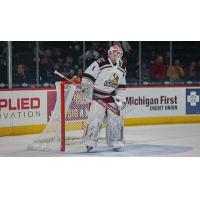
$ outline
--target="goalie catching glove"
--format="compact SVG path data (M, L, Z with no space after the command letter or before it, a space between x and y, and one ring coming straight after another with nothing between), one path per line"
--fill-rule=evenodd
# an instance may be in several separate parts
M126 105L126 98L122 96L116 95L114 96L113 97L113 98L119 110L121 110L125 109Z

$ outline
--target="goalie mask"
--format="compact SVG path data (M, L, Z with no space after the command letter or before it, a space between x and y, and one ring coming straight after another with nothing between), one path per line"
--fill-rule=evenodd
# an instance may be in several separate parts
M112 45L108 51L108 57L112 60L116 62L120 60L121 60L122 56L123 56L123 52L122 48L117 45L114 45L113 47Z

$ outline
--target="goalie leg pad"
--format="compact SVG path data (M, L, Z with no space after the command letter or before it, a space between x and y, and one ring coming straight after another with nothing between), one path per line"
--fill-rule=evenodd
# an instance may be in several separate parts
M105 108L95 101L92 101L90 108L90 110L88 114L87 127L85 131L84 140L84 142L86 146L90 146L94 147L97 146L99 135L100 130L103 122L104 121L105 113Z
M106 130L106 137L107 143L110 147L115 148L123 148L124 146L124 138L123 133L124 131L123 116L121 113L120 116L119 116L110 111L108 111L107 114L107 122L108 124ZM112 106L117 106L114 104L112 104Z

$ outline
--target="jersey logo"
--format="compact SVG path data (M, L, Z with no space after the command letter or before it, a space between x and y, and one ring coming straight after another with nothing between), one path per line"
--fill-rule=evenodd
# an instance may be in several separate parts
M119 77L115 72L112 76L112 78L106 81L105 80L104 86L107 86L117 88L117 87L119 84Z

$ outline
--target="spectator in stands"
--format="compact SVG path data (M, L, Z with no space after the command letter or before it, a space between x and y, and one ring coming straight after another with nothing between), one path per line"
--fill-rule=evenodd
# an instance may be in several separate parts
M44 51L44 55L47 57L48 61L48 65L49 69L52 67L55 61L53 59L53 53L51 49L47 49Z
M77 58L77 62L74 66L74 70L78 70L76 69L84 67L83 66L83 58L81 56Z
M39 68L40 82L43 83L50 81L49 80L49 75L51 67L49 63L48 62L48 57L46 55L42 55L40 58Z
M53 74L55 70L60 71L60 67L59 63L54 63L53 67L52 68L52 69Z
M65 77L69 78L71 77L68 77L68 73L69 73L66 66L62 66L61 75L62 73Z
M2 82L3 86L1 87L5 87L5 85L7 81L7 72L6 74L7 70L6 72L7 68L8 67L1 65L0 66L0 85Z
M200 59L197 63L196 68L196 80L199 81L200 81Z
M81 47L79 43L78 43L74 44L74 45L72 54L74 59L74 61L76 64L78 60L77 59L81 56L82 56L83 53Z
M48 57L52 57L53 53L51 50L52 49L45 49L44 54L45 55Z
M82 78L83 72L82 68L78 68L75 75L73 76L72 80L75 82L80 82Z
M81 68L80 67L77 71L77 74L81 79L83 75L83 69Z
M154 62L151 66L151 77L153 81L162 81L166 80L167 76L167 72L168 68L163 62L163 56L158 56L156 59L155 64Z
M63 65L61 69L61 74L62 74L66 77L70 79L74 76L74 72L75 70L71 68L69 68L65 65Z
M170 77L172 81L181 81L184 77L185 73L184 75L184 70L182 66L181 68L180 61L179 59L176 59L173 66L170 68L172 69L168 68L168 72L167 73L168 77Z
M64 76L65 74L67 78L72 78L74 74L73 59L74 58L70 55L67 55L63 64L62 65L62 72Z
M33 82L32 77L28 77L30 76L26 73L26 68L24 64L21 64L17 65L17 67L16 71L17 71L13 78L13 83L17 85L19 84L20 85L25 84L23 83L28 84L32 82Z
M57 62L58 62L60 66L61 66L64 60L65 59L61 56L57 58L56 61Z
M184 74L184 79L187 80L188 80L189 74L189 66L187 65L185 66L183 66Z
M73 64L73 57L71 55L67 55L64 61L63 65L67 66L68 68L72 68Z
M51 58L52 58L54 62L59 62L60 60L58 59L62 58L62 53L60 49L59 48L55 48L54 50L53 48L53 53L51 54L53 54ZM63 60L59 63L61 64Z
M0 51L0 84L2 83L5 87L5 85L7 81L7 47L2 47Z
M0 85L1 83L6 84L7 80L7 66L5 66L1 64L0 65Z
M138 71L139 67L139 62L135 63L137 64L128 63L128 61L126 57L123 57L122 62L123 60L123 68L124 66L127 70L126 79L127 77L127 82L133 84L137 83L138 81L139 69Z
M170 52L165 52L163 58L163 64L167 66L171 65L170 64Z
M103 47L100 47L98 51L99 53L99 57L101 57L106 58L107 54L107 50L109 50Z
M50 76L51 76L50 80L48 81L51 83L55 83L57 81L62 81L63 79L58 76L54 74L55 69L56 70L60 72L60 67L59 63L54 63L53 67L52 67Z
M192 61L189 67L189 71L188 78L189 80L194 81L196 80L197 73L196 68L197 63L194 61Z
M150 65L146 64L148 62L142 62L141 65L141 70L142 74L141 72L142 77L142 81L149 81L151 77L149 76L151 75L150 72ZM139 67L139 62L138 64L138 69Z
M86 60L86 64L87 66L91 64L91 63L99 58L99 54L95 49L93 45L91 45L90 49L86 51L85 56Z

